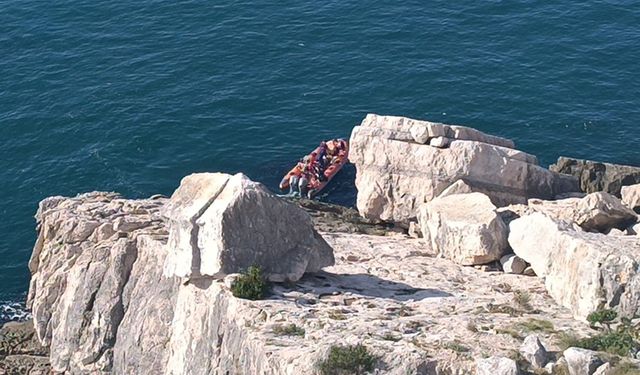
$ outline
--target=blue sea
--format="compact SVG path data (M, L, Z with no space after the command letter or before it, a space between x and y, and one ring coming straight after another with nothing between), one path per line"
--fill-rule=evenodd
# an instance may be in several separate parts
M0 4L0 195L0 321L19 316L30 276L26 266L36 237L34 216L39 200L51 195L70 195L93 190L110 190L132 198L171 193L186 174L204 171L242 172L273 189L295 160L326 138L346 137L367 113L392 114L470 126L515 140L518 148L537 155L544 166L564 155L640 166L640 3L636 1L413 1L263 1L61 0L57 1L5 0ZM343 172L320 199L348 205L355 203L354 167Z

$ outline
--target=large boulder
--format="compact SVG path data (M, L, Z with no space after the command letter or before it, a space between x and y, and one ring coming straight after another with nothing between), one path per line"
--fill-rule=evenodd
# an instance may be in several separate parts
M418 208L422 203L430 201L455 182L461 179L475 191L484 193L498 206L516 203L526 203L527 199L536 197L550 199L562 193L578 190L577 179L551 172L539 166L536 157L514 149L513 142L502 138L491 136L470 128L425 122L401 117L368 115L361 124L353 129L350 141L350 161L357 165L356 185L358 190L357 207L361 214L368 218L405 223L416 217ZM445 137L452 141L445 149L421 143L430 137ZM415 127L422 127L424 131L418 132Z
M439 197L423 205L419 210L418 219L425 240L430 242L432 249L437 251L442 256L463 265L485 264L500 259L507 249L507 228L488 197L481 193L471 193Z
M576 318L585 319L591 313L603 307L616 309L621 316L632 317L640 312L640 274L638 260L640 256L640 236L608 236L598 233L587 233L574 224L552 218L539 212L516 219L510 223L509 243L516 254L529 263L537 275L544 278L546 288L551 296L560 304L570 309Z
M637 215L627 207L625 207L619 199L610 194L602 192L598 192L589 194L582 198L569 198L551 201L536 199L530 199L527 205L512 205L500 211L511 211L517 215L522 216L535 212L541 212L553 218L564 221L577 224L586 231L608 233L611 228L625 229L637 221Z
M206 173L186 176L162 212L169 221L169 244L170 252L165 264L165 275L187 277L211 276L220 279L226 275L240 272L253 265L258 265L270 281L297 281L306 272L317 272L323 267L334 264L333 250L314 229L310 216L294 204L273 195L262 185L252 181L242 174L231 175Z
M595 161L575 159L564 157L560 157L555 164L550 165L549 169L555 172L571 175L579 179L582 191L589 193L603 191L620 197L621 190L622 186L636 184L640 183L640 167L597 162Z
M628 207L632 209L636 212L640 213L640 184L636 184L629 186L623 186L621 189L622 202Z

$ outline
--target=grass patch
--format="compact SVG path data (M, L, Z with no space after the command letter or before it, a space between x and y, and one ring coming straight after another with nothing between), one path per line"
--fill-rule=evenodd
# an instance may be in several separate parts
M515 325L517 329L521 330L525 332L540 332L551 333L555 332L555 327L550 321L539 319L532 318L526 321L519 322Z
M612 368L610 372L608 372L608 375L636 375L640 374L640 367L632 363L628 362L621 362L616 366Z
M260 300L265 298L269 292L270 288L270 285L263 276L260 268L252 265L235 280L231 287L231 291L234 297L252 300Z
M359 345L341 346L331 346L328 357L318 364L318 369L322 375L362 375L373 370L377 359L374 355L372 355L364 345L358 344Z
M400 341L402 338L394 335L391 333L386 333L385 335L381 336L383 340L389 341L396 342Z
M470 351L471 349L461 344L457 341L453 341L444 344L443 347L450 350L460 353L465 353Z
M329 311L328 316L330 319L337 320L345 320L347 319L343 312L339 310L331 310L333 311Z
M304 329L294 324L290 324L288 325L280 325L273 328L273 333L277 335L284 336L299 336L304 337L305 333Z

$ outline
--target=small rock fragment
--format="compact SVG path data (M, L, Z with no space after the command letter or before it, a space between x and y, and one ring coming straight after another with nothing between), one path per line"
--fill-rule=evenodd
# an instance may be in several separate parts
M452 141L448 138L444 137L434 137L436 138L432 138L429 142L429 145L434 147L441 148L445 148L449 146L451 142Z
M528 266L525 261L514 254L508 254L499 259L505 273L518 274L522 274Z

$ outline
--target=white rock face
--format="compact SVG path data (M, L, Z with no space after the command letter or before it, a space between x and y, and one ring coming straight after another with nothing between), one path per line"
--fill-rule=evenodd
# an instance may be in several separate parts
M505 273L522 274L527 267L527 265L525 261L519 257L513 254L507 254L500 259L501 264Z
M122 342L136 343L126 350L134 355L138 363L143 365L152 362L162 365L167 353L155 351L158 336L166 335L166 325L173 315L162 307L171 302L171 297L163 295L163 291L177 287L177 280L162 280L157 256L162 258L165 242L154 240L155 236L167 236L159 210L165 200L125 200L112 193L89 193L74 198L52 197L41 202L36 218L39 223L39 235L30 261L31 279L28 304L32 309L36 334L43 344L50 346L52 369L62 372L74 369L72 373L97 373L111 370L114 356L119 356L118 351L114 351L113 344L124 331L129 337ZM146 325L144 330L130 328L130 317L124 313L129 309L135 310L144 305L147 311L136 318L136 324ZM144 293L133 290L132 285L145 284ZM153 372L154 365L144 366Z
M637 212L640 212L640 184L634 184L636 185L624 186L621 189L622 202L628 207Z
M478 360L477 363L476 375L518 375L519 371L517 365L515 361L511 359L502 357L493 356L488 358Z
M598 233L586 233L577 226L551 218L542 213L534 213L515 220L510 223L509 243L516 254L529 263L537 275L545 279L545 285L550 295L560 304L572 310L577 319L586 319L587 315L602 306L616 309L621 316L632 317L640 312L640 275L637 261L640 257L640 239L636 236L609 236Z
M469 128L424 122L401 117L368 115L361 124L353 129L350 142L350 161L357 165L356 185L358 189L357 207L360 213L367 218L386 220L405 223L416 217L418 208L423 203L431 200L456 181L462 179L475 190L487 194L494 204L501 206L513 203L525 203L527 199L535 197L551 199L557 194L578 190L577 178L553 173L538 166L534 156L512 149L514 143L502 138L491 136ZM446 137L453 140L448 148L439 148L417 143L412 135L417 127L426 128L431 137Z
M520 348L520 352L525 359L535 368L544 368L548 361L548 355L547 351L537 335L530 335L525 338L523 343Z
M429 241L433 249L439 252L440 256L450 259L460 264L467 265L485 264L501 258L507 247L507 227L497 213L496 208L487 196L481 193L471 193L469 194L451 195L441 198L439 197L423 205L420 209L418 219L424 238Z
M604 363L598 356L597 353L589 350L578 348L569 348L563 353L567 363L570 375L593 375L598 368Z
M165 262L165 275L185 277L211 276L217 278L244 270L253 265L258 265L271 281L297 281L306 272L315 272L334 263L332 248L314 231L310 216L295 205L273 195L260 184L252 181L242 174L232 176L221 174L197 174L186 177L169 201L167 207L163 212L170 221L169 247L172 251Z

